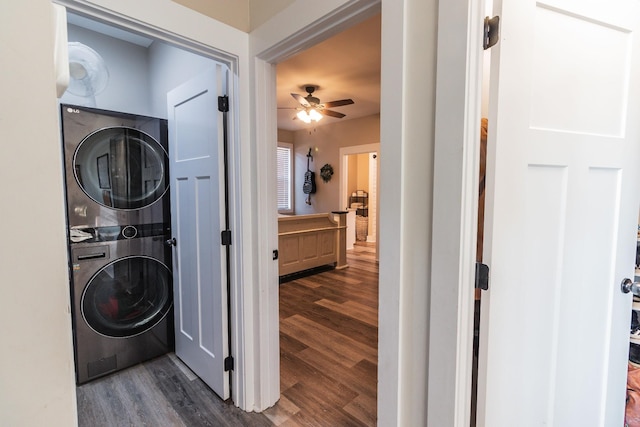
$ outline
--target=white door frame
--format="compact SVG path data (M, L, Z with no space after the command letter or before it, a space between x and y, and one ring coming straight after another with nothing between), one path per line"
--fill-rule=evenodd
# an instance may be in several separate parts
M261 296L256 302L254 325L257 345L253 356L257 366L259 390L255 404L256 410L263 410L275 404L280 396L280 377L278 266L271 256L272 250L277 248L277 220L275 162L277 141L276 76L275 64L336 34L343 30L376 14L380 9L379 0L345 0L311 5L307 2L297 1L264 25L253 32L250 39L250 57L254 59L254 90L252 104L256 122L251 136L255 143L255 164L259 198L258 210L263 214L256 218L257 229L261 231L257 244L261 251L257 256L258 278L257 291ZM283 29L289 29L293 25L298 28L283 36ZM315 20L316 15L323 17ZM337 8L335 3L342 3Z
M439 351L429 351L429 390L440 390L429 394L428 407L428 425L466 426L470 424L474 302L475 257L477 234L477 216L479 177L482 68L483 64L482 33L484 1L452 0L439 3L435 150L433 231L430 347Z
M458 165L463 159L462 151L439 152L435 161L433 148L436 122L440 124L438 138L448 140L466 135L455 144L467 143L472 137L463 131L472 120L465 115L467 64L466 49L462 50L463 62L450 64L459 72L449 80L459 82L460 73L465 86L456 87L456 96L438 110L442 113L435 119L437 41L440 37L437 23L439 6L457 19L452 23L447 22L449 33L461 32L452 39L467 46L469 4L463 3L465 14L445 2L418 0L382 0L382 76L381 149L384 153L380 163L380 258L385 260L380 267L378 397L378 425L426 425L427 419L456 419L456 424L435 423L429 425L465 425L470 406L471 346L468 353L468 363L458 359L458 343L473 335L472 323L456 322L443 328L438 318L457 318L465 302L458 301L459 292L443 292L436 298L444 300L449 311L429 317L429 305L432 279L455 286L470 286L468 274L461 278L460 252L475 249L473 203L460 205L462 197L466 201L477 195L471 176L467 173L464 188L459 177L443 184L450 192L441 213L453 206L452 216L440 216L434 221L433 164L442 162L438 180L447 177L446 164ZM250 57L254 58L254 112L256 116L253 137L256 142L257 182L264 186L266 197L257 204L264 217L259 219L258 229L263 230L258 277L266 278L260 285L260 322L256 334L265 338L259 372L278 372L278 353L277 266L269 259L267 249L277 247L277 225L275 200L275 179L272 175L276 145L275 70L274 64L332 35L377 10L378 1L355 0L312 5L314 9L327 8L325 14L308 13L309 2L297 1L251 35ZM463 216L466 241L437 239L432 246L431 228L443 225L459 234ZM427 378L429 347L431 341L435 353L451 356L451 360L443 357L443 376L431 369ZM454 254L454 262L448 262L433 276L431 254L441 249ZM272 393L268 400L275 402L279 393L276 379L261 374L263 391ZM450 122L444 114L448 109L455 111ZM286 32L298 23L300 28Z
M366 144L339 148L340 164L340 170L341 174L339 196L340 197L339 206L349 207L349 196L347 192L348 178L347 174L344 172L348 171L348 162L347 155L360 154L375 152L379 154L380 150L380 143L375 143L371 144Z
M149 13L149 6L142 1L129 4L131 8L130 17L117 5L108 6L111 0L96 1L90 4L82 0L53 0L53 2L66 7L68 11L79 13L90 18L144 35L150 38L168 43L175 47L189 51L225 64L230 68L229 91L228 95L230 100L228 143L229 177L230 194L229 205L231 222L230 227L233 232L233 244L231 248L231 311L232 335L230 345L232 354L235 358L234 369L231 373L232 399L236 405L245 410L253 410L253 389L250 382L253 377L253 368L244 363L245 348L252 348L246 342L252 339L251 331L247 332L245 319L245 306L251 303L245 296L239 284L244 283L248 275L245 269L246 263L250 261L244 252L247 245L243 245L243 240L251 235L243 230L246 222L242 220L243 202L241 193L243 174L247 168L243 163L241 154L243 142L240 138L241 116L249 110L242 105L244 100L239 89L239 67L246 59L241 56L246 50L246 34L237 43L231 42L226 45L227 51L221 50L221 46L199 40L195 37L190 37L160 26L159 22L151 22L162 18ZM216 30L226 34L227 40L234 40L234 35L242 35L241 32L221 24ZM191 19L198 16L196 12L180 10L181 6L177 6L176 15L180 13L188 14ZM215 26L215 21L202 17L208 23ZM246 202L243 210L248 210Z

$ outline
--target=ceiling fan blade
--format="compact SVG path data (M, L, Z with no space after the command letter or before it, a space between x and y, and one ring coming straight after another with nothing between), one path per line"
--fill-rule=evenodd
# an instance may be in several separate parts
M354 101L351 99L345 99L341 100L338 100L324 103L324 106L327 108L337 107L347 105L354 104Z
M291 93L291 96L302 105L305 107L309 107L311 106L305 97L302 96L298 94Z
M324 115L327 116L338 118L342 118L345 117L345 114L330 110L324 109L320 110L319 109L319 113Z

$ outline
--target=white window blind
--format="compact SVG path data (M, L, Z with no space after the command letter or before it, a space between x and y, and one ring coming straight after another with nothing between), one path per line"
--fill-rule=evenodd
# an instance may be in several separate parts
M277 200L278 212L288 213L292 213L293 209L292 193L293 183L293 145L286 143L278 143L277 152Z

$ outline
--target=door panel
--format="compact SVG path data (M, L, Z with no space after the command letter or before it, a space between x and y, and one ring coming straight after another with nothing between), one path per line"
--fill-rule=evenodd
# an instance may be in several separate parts
M639 1L591 2L502 0L496 6L501 17L501 40L492 52L487 188L488 192L484 259L492 266L490 290L484 294L481 327L482 340L478 424L486 426L593 425L606 426L623 424L631 296L620 292L620 280L633 275L639 197L637 167L638 162L640 86L629 77L640 75L637 54Z
M174 280L176 332L176 354L223 399L229 398L229 375L224 370L224 359L229 353L227 330L227 301L225 261L220 238L224 218L222 144L222 113L218 112L218 97L224 94L222 88L226 88L227 72L225 66L219 65L168 93L169 120L169 137L171 168L172 229L177 242L174 253Z

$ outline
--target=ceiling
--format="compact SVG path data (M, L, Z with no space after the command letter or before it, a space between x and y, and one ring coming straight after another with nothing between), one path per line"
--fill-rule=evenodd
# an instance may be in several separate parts
M380 113L381 15L378 14L282 62L277 65L277 88L278 128L293 131L330 124ZM313 96L320 98L320 103L350 98L354 104L331 109L347 115L340 119L326 116L315 125L292 119L297 113L296 107L300 105L290 94L295 93L306 96L304 85L314 85L318 87ZM86 28L146 47L151 44L153 40L99 22L68 13L69 23Z
M354 104L330 109L347 115L341 119L325 116L315 127L380 113L380 70L381 66L380 27L381 20L379 14L361 23L282 62L277 65L277 88L278 128L293 131L315 126L293 118L297 112L295 108L300 105L290 94L295 93L306 96L303 86L311 84L319 87L312 95L319 98L321 103L348 98L353 100Z

